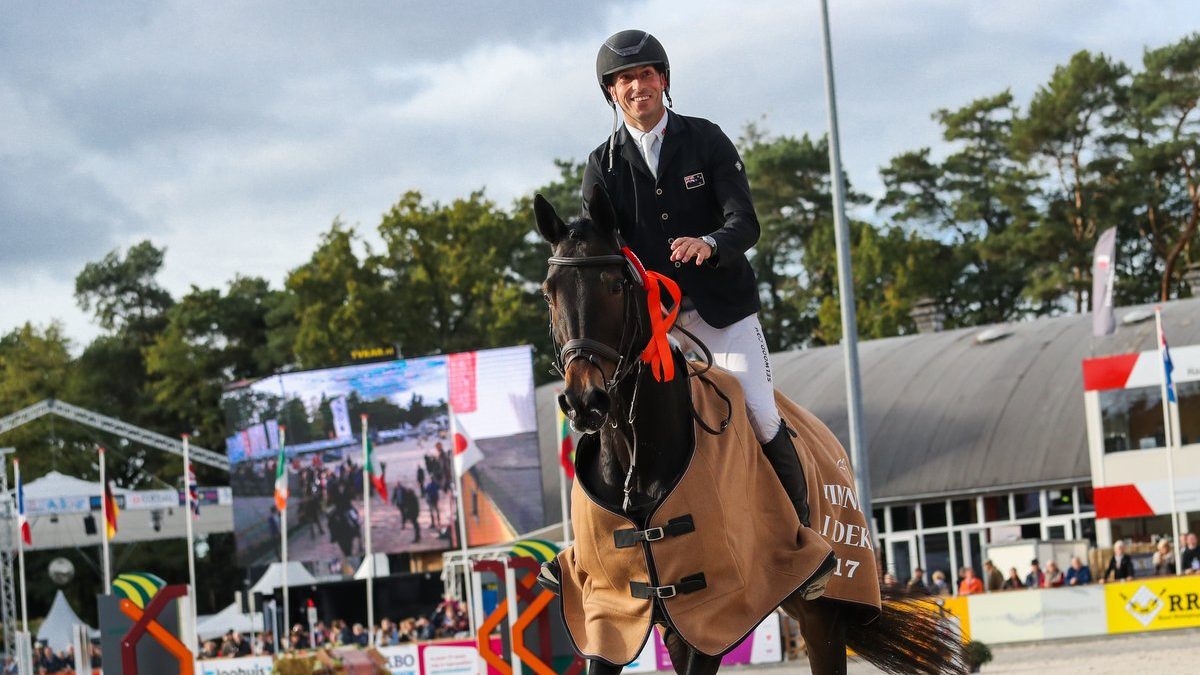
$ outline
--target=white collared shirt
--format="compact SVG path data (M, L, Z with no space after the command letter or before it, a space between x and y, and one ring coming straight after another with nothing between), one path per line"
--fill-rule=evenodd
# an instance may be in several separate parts
M663 115L659 121L650 131L644 132L629 124L629 122L625 120L625 126L631 138L637 145L641 153L643 147L642 142L643 136L650 135L657 137L658 143L653 146L653 150L654 156L652 161L643 154L643 157L649 167L657 167L663 144L665 130L668 120L668 112L664 109Z

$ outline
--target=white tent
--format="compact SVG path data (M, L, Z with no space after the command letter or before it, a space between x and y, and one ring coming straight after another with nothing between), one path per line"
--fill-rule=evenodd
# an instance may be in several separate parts
M278 562L271 562L267 570L251 588L250 593L272 594L275 588L282 586L283 581L282 576L283 566ZM315 579L299 561L289 561L287 569L288 576L287 581L288 586L318 583Z
M257 613L252 616L242 612L236 602L215 614L198 617L196 630L197 636L200 640L214 639L221 636L229 630L235 630L246 634L263 631L262 613Z
M80 624L86 625L71 608L62 591L58 590L56 594L50 609L37 633L36 639L49 645L56 651L66 650L72 643L72 631L74 626ZM89 628L89 634L94 629Z

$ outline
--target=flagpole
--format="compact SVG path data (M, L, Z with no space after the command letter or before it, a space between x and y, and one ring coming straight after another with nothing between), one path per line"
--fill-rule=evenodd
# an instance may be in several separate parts
M187 554L189 581L191 592L191 613L190 619L192 623L191 629L188 633L188 637L193 643L188 645L189 650L194 650L198 646L195 642L197 593L195 567L194 544L194 531L193 522L195 511L192 494L192 470L190 460L190 440L188 434L182 434L184 474L185 520L186 526Z
M455 444L458 423L452 407L448 406L451 427L450 431L451 447L456 477L456 496L459 525L460 549L465 552L468 548L466 528L466 515L463 496L464 485L463 478L466 470L461 468L463 462L457 455Z
M18 547L20 586L21 618L23 632L28 633L26 580L25 557L24 552L25 548L24 535L23 531L18 531ZM15 481L18 491L18 498L24 501L21 495L22 485L18 458L14 457L14 465ZM23 503L19 505L22 517L24 514Z
M109 551L108 532L109 522L105 457L105 450L102 446L98 448L99 464L100 492L102 511L101 535L102 541L102 565L103 587L105 595L111 595L111 567Z
M368 415L362 413L361 418L362 448L363 452L362 477L362 484L364 504L364 545L367 561L367 595L368 645L373 647L375 638L374 621L373 583L375 569L372 544L371 525L371 513L370 472L372 468L368 452Z
M1161 395L1164 417L1164 436L1167 463L1169 502L1171 511L1170 518L1172 526L1172 547L1174 551L1176 573L1180 572L1181 561L1180 540L1174 473L1174 451L1177 440L1170 413L1171 405L1169 398L1167 363L1164 349L1166 345L1162 323L1161 306L1156 305L1155 312L1161 379Z
M283 634L276 647L277 651L281 649L287 651L290 626L288 576L288 551L287 542L288 538L286 497L284 507L280 512L281 548L281 573L283 608ZM283 463L283 480L287 481L286 452L286 429L281 425L279 430L280 446L280 455L278 461Z

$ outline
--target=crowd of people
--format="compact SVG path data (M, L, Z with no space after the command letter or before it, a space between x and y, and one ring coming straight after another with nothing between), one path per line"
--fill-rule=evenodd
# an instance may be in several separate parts
M462 604L452 599L446 599L430 615L405 618L397 622L385 617L374 628L374 645L379 647L434 640L464 637L468 635L469 625L467 614ZM309 628L299 623L293 625L287 636L287 651L297 651L316 648L350 646L365 647L372 642L370 631L361 623L351 623L341 619L336 619L330 622L318 621ZM257 633L248 637L237 631L230 630L219 640L207 640L201 645L200 658L204 659L252 656L270 656L278 651L276 637L270 632Z
M1103 573L1095 578L1090 567L1077 556L1073 556L1067 569L1063 570L1053 559L1043 565L1035 557L1023 576L1014 566L1005 574L989 560L984 562L982 579L971 566L959 569L957 589L950 584L944 571L936 569L927 580L924 569L916 568L904 588L908 593L918 595L948 596L955 595L963 596L981 593L1023 589L1086 585L1096 582L1103 583L1133 579L1136 575L1132 557L1127 552L1127 545L1122 541L1117 541ZM1154 576L1164 576L1200 574L1200 543L1196 533L1189 532L1181 537L1180 570L1175 568L1175 554L1169 537L1159 539L1152 559ZM900 584L892 573L883 576L883 585L899 589Z
M75 673L75 650L73 645L68 646L65 650L55 650L50 645L43 643L38 643L33 646L33 672L37 675L53 675L59 673ZM89 649L88 661L93 670L101 667L101 650L99 645L92 644ZM6 675L17 675L19 671L16 659L9 655L4 658L2 673Z

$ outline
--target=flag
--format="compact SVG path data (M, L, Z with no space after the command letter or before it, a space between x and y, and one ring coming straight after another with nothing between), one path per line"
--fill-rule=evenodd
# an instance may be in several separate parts
M460 425L451 409L450 418L456 476L462 476L470 468L483 459L483 455L479 448L474 441Z
M30 546L32 543L30 524L27 519L24 505L23 486L18 461L14 459L14 467L16 487L17 503L17 517L20 536L25 545Z
M574 437L568 420L560 407L555 406L556 413L561 465L566 477L573 480L575 476L575 470L574 466L575 452Z
M1093 335L1099 337L1112 334L1115 330L1115 321L1113 309L1113 291L1115 283L1115 249L1116 227L1111 227L1101 234L1094 249L1092 302L1093 320Z
M1159 331L1160 353L1163 360L1163 367L1165 382L1167 400L1171 403L1176 403L1177 401L1173 377L1173 363L1170 354L1168 343L1160 321L1159 326Z
M110 482L106 481L104 487L105 513L106 522L105 525L107 538L110 540L114 538L118 530L117 524L119 513L119 509Z
M274 499L277 510L281 512L285 511L287 506L287 500L289 496L289 490L286 461L286 448L281 444L278 452L276 473L274 489Z
M371 483L381 498L386 502L387 500L387 489L383 478L375 462L373 444L369 436L366 440L366 468Z
M189 460L186 480L187 484L186 488L190 495L191 505L194 517L199 517L200 513L198 485L193 465Z

